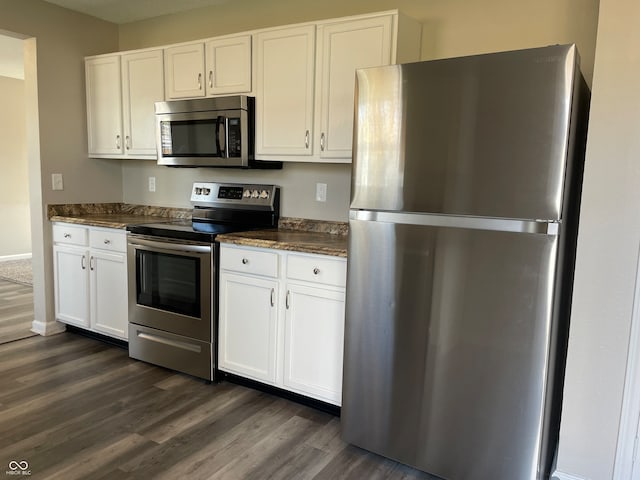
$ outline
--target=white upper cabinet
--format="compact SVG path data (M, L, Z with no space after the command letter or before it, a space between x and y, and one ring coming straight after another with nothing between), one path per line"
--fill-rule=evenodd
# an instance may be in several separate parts
M395 11L319 22L315 25L263 31L256 34L256 158L260 160L347 163L351 161L354 108L355 74L356 69L420 60L421 24ZM313 58L313 78L309 77L309 61ZM314 29L316 34L315 48L312 41ZM307 36L303 39L301 31L307 29Z
M166 98L170 99L191 98L218 95L246 93L251 91L251 35L241 35L216 38L206 41L169 47L164 50L165 64Z
M391 11L278 27L144 50L86 58L89 155L98 158L156 158L153 107L154 101L237 94L255 95L255 156L257 160L337 163L351 163L354 108L355 73L358 69L420 60L422 24L396 11Z
M318 81L319 128L316 129L316 144L319 148L319 156L323 159L351 159L353 130L355 71L359 68L387 65L391 63L393 24L392 15L367 19L322 25L318 27L318 61L317 65Z
M260 32L255 36L256 66L256 133L255 153L258 158L285 160L279 155L311 156L313 152L312 137L314 100L315 25L279 29Z
M99 158L125 158L156 159L154 102L164 100L162 49L131 53L86 58L85 63L87 110L88 152L90 157Z
M120 67L120 54L86 59L85 66L87 113L88 145L89 154L102 155L121 156L123 151L122 112L121 76Z
M210 40L205 44L206 66L206 89L207 95L215 95L241 93L247 93L251 91L251 34Z
M151 158L157 158L156 147L155 118L154 105L156 101L164 101L163 57L163 50L153 50L122 55L122 77L124 140L124 154L132 156L147 156Z
M165 91L167 99L172 99L201 97L205 97L204 50L204 43L192 43L194 44L181 45L164 49L165 73Z

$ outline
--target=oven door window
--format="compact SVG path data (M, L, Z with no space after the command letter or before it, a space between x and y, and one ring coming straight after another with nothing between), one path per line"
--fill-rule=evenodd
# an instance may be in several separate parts
M200 258L142 250L136 250L136 290L137 304L184 315L199 318L201 314L201 291Z

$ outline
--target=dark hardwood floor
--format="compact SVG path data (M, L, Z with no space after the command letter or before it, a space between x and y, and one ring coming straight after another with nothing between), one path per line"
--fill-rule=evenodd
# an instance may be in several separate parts
M0 343L10 342L19 339L36 335L30 329L34 318L33 299L33 287L1 279L0 280Z
M34 479L238 479L432 479L428 475L344 443L340 438L340 418L275 396L228 382L212 384L128 358L126 350L69 332L49 337L38 336L0 345L0 462L6 471L25 460Z

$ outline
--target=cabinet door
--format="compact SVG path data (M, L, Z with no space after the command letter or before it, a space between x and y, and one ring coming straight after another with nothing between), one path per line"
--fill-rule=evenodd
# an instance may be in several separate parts
M147 156L151 158L157 158L156 149L155 117L154 102L164 100L164 84L163 53L162 49L122 55L122 72L124 139L125 156Z
M122 124L122 106L120 63L120 55L87 59L85 65L87 112L88 148L89 155L121 155L123 151Z
M193 44L171 47L164 50L165 70L165 95L167 99L171 99L195 97L203 97L205 93L204 64L204 43L195 43Z
M126 253L111 253L91 250L89 263L91 284L91 327L97 331L107 335L126 339L128 330L127 278L126 259Z
M54 257L54 279L55 313L56 319L62 322L84 327L89 327L89 273L88 266L89 260L88 249L59 245L55 245L53 249Z
M242 36L208 41L205 46L206 62L206 85L207 95L214 95L251 92L251 35Z
M256 155L312 155L314 84L314 62L315 26L306 26L259 33L256 36L257 77L256 94Z
M317 71L319 75L320 121L319 136L317 140L321 158L337 158L352 159L352 136L353 128L355 73L357 69L391 64L392 46L392 15L382 17L318 26L319 50Z
M221 272L220 277L219 314L219 342L218 365L220 370L244 376L267 383L274 384L276 380L276 330L278 299L278 282L250 276Z
M333 404L340 405L342 381L345 292L293 284L288 284L286 299L284 361L284 387Z

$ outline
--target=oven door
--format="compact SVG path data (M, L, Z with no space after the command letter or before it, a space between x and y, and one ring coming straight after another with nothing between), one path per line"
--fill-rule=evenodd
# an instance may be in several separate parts
M213 282L213 263L215 244L185 241L130 234L128 240L129 306L129 322L208 342L212 342Z

